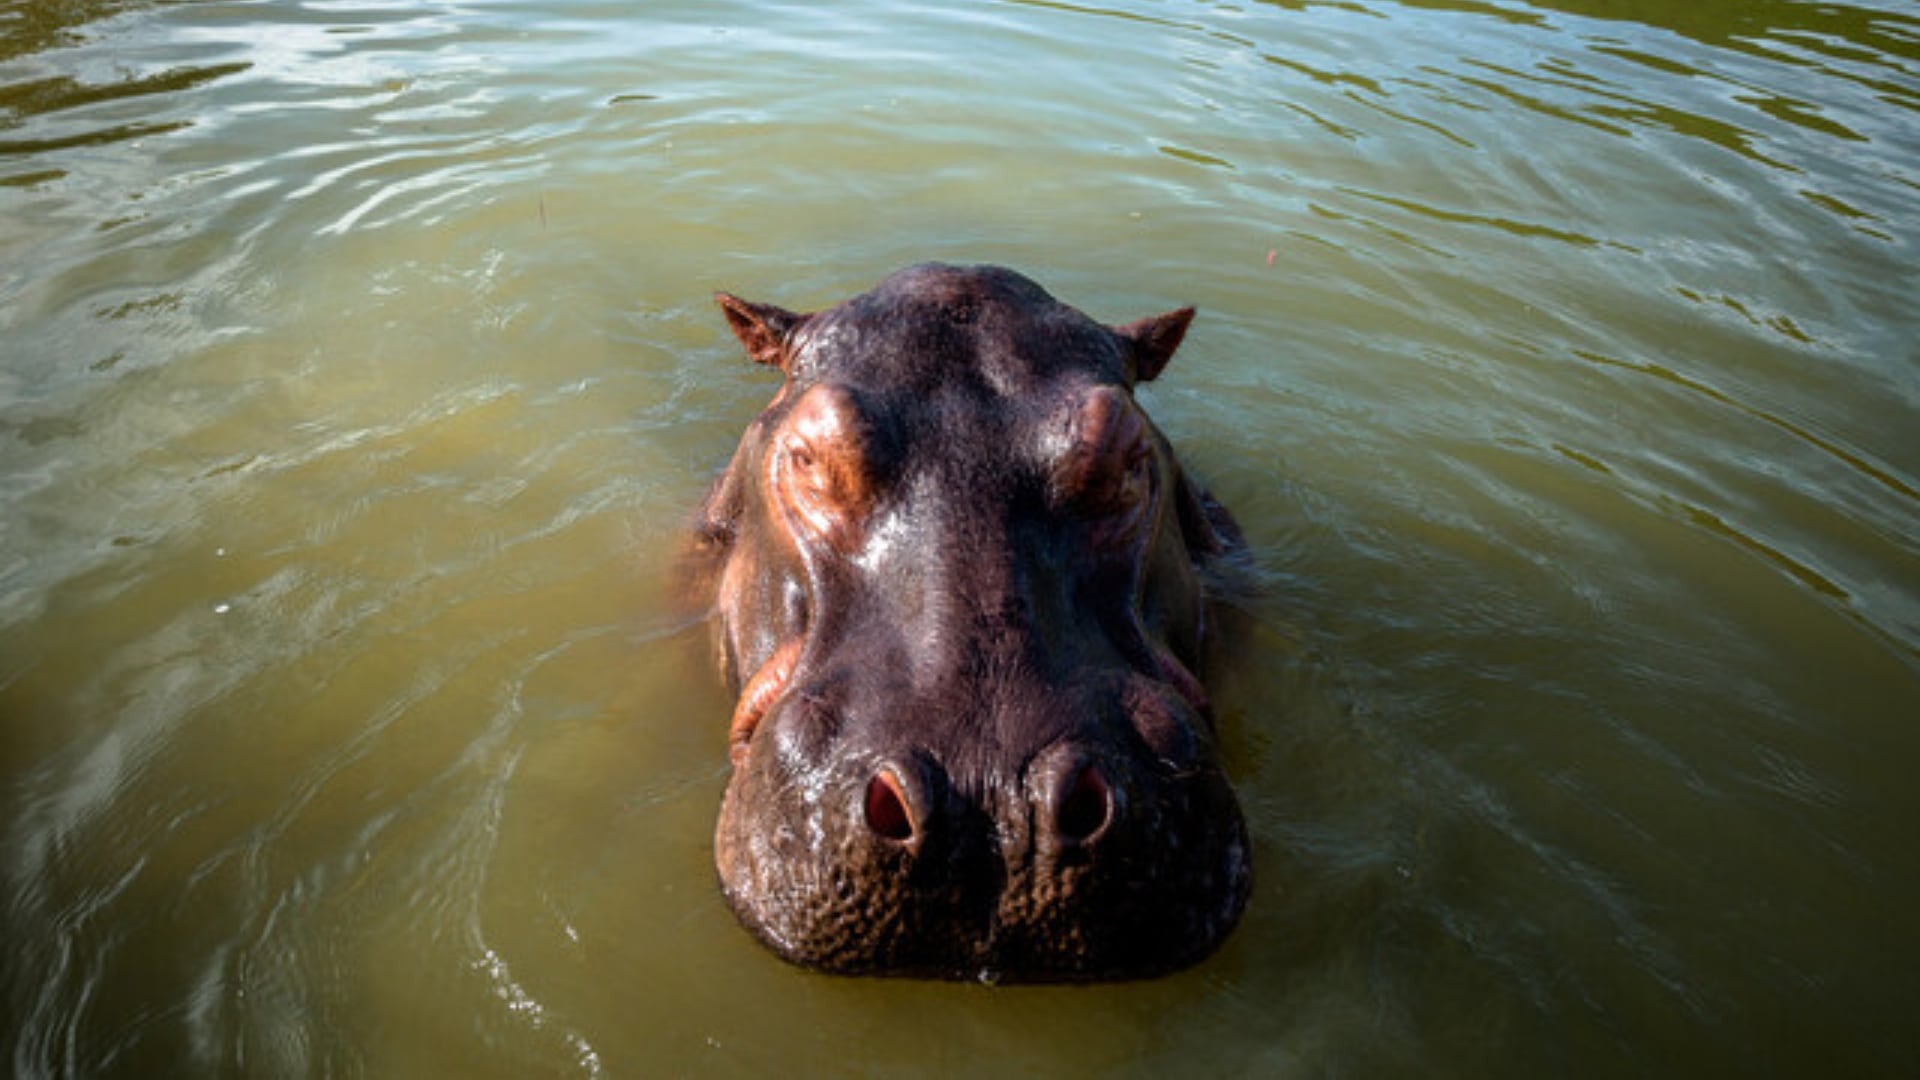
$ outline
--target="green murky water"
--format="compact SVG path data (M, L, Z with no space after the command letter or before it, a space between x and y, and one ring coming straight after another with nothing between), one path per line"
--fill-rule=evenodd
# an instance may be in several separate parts
M1920 74L1920 11L1900 0L1176 2L905 4L9 0L0 3L0 810L4 1070L16 1075L718 1075L771 1071L948 1074L1910 1075L1920 1068L1920 843ZM717 288L805 309L924 259L1006 262L1110 322L1197 302L1202 318L1147 405L1245 524L1272 581L1218 699L1259 862L1255 899L1239 934L1202 968L1145 985L1018 990L816 978L782 966L732 924L709 869L729 703L707 669L703 633L663 602L675 532L772 385L739 355L707 297Z

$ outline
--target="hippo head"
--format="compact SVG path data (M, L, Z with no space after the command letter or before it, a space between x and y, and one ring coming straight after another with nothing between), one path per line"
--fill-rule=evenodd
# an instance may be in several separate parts
M826 971L1036 981L1139 977L1191 964L1211 952L1236 922L1249 892L1248 844L1240 811L1217 761L1208 699L1194 673L1206 625L1206 565L1240 544L1229 516L1190 481L1132 393L1164 367L1193 316L1189 308L1115 328L1100 325L1009 270L926 265L897 273L866 294L810 316L718 295L733 330L754 360L781 368L786 379L707 498L698 539L714 594L720 662L740 694L731 727L732 773L718 821L715 858L726 896L743 923L789 961Z

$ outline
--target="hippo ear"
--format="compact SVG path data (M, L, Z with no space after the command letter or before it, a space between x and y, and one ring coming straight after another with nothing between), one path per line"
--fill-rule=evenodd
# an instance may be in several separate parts
M1138 382L1151 381L1159 375L1182 341L1188 326L1195 314L1195 308L1190 306L1116 327L1115 332L1125 348L1133 379Z
M724 292L717 292L714 298L723 311L735 335L755 362L787 369L789 359L790 336L811 316L793 313L773 305L746 301Z

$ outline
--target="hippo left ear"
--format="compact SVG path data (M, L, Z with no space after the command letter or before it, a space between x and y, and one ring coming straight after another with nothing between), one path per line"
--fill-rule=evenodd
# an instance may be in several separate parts
M791 312L773 305L750 302L724 292L716 292L715 297L734 333L754 362L787 369L790 358L789 344L792 335L810 316Z
M1133 379L1137 382L1152 381L1160 374L1182 341L1196 309L1190 306L1163 314L1143 319L1115 328L1115 332L1125 347Z

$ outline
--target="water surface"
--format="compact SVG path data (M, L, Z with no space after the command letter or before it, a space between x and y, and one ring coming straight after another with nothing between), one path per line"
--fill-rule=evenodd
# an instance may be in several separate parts
M1916 1071L1920 753L1920 15L1905 3L1408 1L950 4L11 0L0 7L0 923L9 945L0 1000L12 1074L704 1075L773 1070L982 1074L1909 1075ZM805 310L925 259L1010 264L1113 323L1195 302L1203 314L1147 406L1245 525L1268 581L1217 695L1230 767L1249 811L1259 878L1245 924L1215 959L1169 980L1098 988L1013 989L816 978L783 966L737 929L714 888L710 848L730 705L708 669L704 628L667 603L674 537L772 384L740 355L708 297L716 288Z

